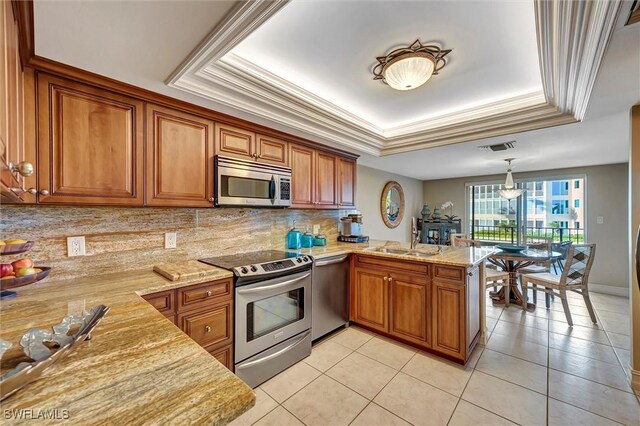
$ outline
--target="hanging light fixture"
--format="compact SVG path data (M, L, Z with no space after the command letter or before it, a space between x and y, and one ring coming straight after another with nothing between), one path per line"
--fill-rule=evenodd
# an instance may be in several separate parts
M511 158L504 160L508 162L508 167L507 174L504 186L504 188L497 191L500 197L510 200L518 197L525 191L522 189L516 188L513 180L511 166L511 161L515 159Z
M403 91L415 89L428 81L432 75L436 75L447 64L444 58L452 49L443 50L434 45L422 45L420 41L416 40L412 45L403 48L395 49L385 56L377 57L379 63L373 68L374 80L381 80L394 89Z

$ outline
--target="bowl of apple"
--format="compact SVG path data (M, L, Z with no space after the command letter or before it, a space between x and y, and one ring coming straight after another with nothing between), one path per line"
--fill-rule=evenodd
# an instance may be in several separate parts
M51 269L50 267L35 266L33 262L27 258L23 258L10 263L4 263L0 264L0 290L5 290L19 287L37 282L45 278L49 273Z

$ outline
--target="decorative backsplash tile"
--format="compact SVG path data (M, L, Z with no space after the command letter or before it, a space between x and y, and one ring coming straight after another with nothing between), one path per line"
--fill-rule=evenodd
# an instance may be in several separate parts
M50 277L57 279L79 277L150 268L155 264L267 249L284 249L286 233L295 219L298 228L304 231L306 225L318 224L330 242L336 240L338 232L338 221L345 211L327 211L272 209L213 208L209 209L179 208L76 207L57 206L6 206L2 207L0 239L19 238L37 241L30 253L19 256L11 256L1 260L7 263L19 257L29 257L39 266L53 266ZM66 237L85 235L87 257L67 257ZM177 249L164 249L164 232L177 232Z

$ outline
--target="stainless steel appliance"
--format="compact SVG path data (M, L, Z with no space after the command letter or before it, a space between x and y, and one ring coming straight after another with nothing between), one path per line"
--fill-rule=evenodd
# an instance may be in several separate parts
M236 375L253 387L257 386L307 356L311 354L312 296L312 270L313 260L310 256L278 251L263 251L199 260L202 262L230 270L234 273L235 293L235 328L234 361Z
M291 205L291 168L219 156L215 156L214 195L214 205L219 206L232 205L278 207L287 207Z
M340 255L314 261L312 295L312 341L317 339L349 323L349 266L348 255Z

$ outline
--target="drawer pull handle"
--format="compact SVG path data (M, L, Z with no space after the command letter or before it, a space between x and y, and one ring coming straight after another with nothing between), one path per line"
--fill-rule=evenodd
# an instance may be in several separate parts
M208 333L212 331L212 330L211 326L207 326L209 325L205 326L205 331Z
M208 297L212 296L212 291L209 290L205 292L206 297Z

